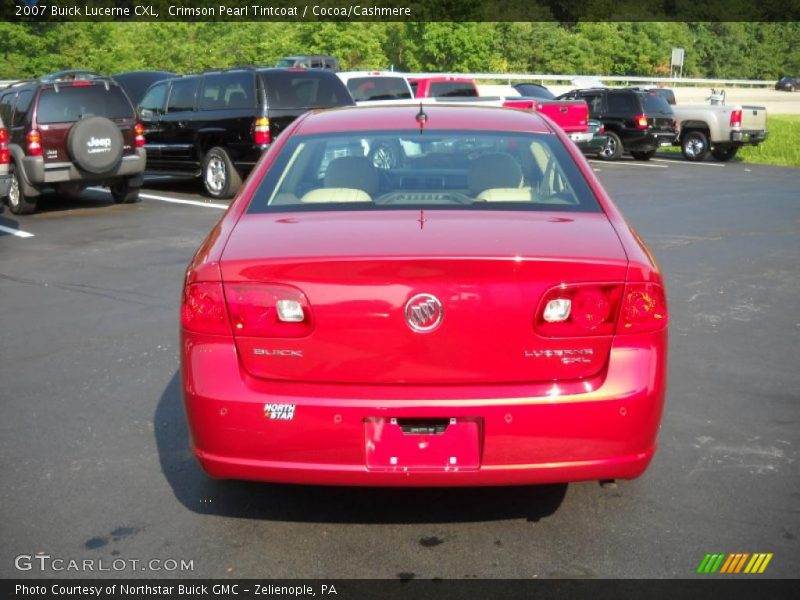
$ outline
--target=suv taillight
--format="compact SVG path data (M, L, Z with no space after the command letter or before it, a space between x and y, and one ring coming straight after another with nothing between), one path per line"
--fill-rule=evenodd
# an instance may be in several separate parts
M134 127L135 141L135 147L140 148L145 145L145 130L144 126L140 123L136 123Z
M737 127L741 127L742 119L742 109L736 109L731 112L730 117L730 122L729 120L730 127L734 128Z
M8 164L10 161L9 145L8 147L9 137L8 132L5 128L0 128L0 164Z
M42 156L41 137L39 130L33 129L29 131L26 137L27 147L27 151L28 155L33 156Z
M642 333L656 331L666 326L668 321L666 299L661 285L652 283L629 283L625 284L585 284L560 286L547 292L537 311L535 319L535 330L541 335L549 337L563 337Z
M269 119L265 117L261 117L256 119L254 123L253 136L254 143L257 145L268 145L271 143L271 139L269 123Z
M265 337L294 338L305 337L311 333L312 327L310 307L304 294L298 289L286 285L239 283L225 285L225 292L234 335L248 337Z
M640 114L635 117L635 124L637 129L644 130L648 129L648 116L645 114Z

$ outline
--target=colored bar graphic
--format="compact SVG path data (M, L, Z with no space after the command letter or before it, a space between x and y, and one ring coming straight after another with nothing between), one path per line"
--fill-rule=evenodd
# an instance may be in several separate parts
M736 568L735 573L739 573L742 569L746 560L749 556L749 554L748 553L744 553L739 561Z
M696 572L699 573L704 573L707 565L710 560L711 556L711 554L705 554L705 556L698 567Z
M696 571L697 573L706 574L713 574L718 572L721 574L760 574L764 572L773 555L772 553L731 553L727 554L719 553L706 553Z
M767 564L769 563L773 556L773 553L768 553L765 558L760 567L758 571L759 574L763 573L766 568Z
M726 573L730 567L732 563L734 558L734 554L729 554L725 562L724 563L720 572L722 573Z

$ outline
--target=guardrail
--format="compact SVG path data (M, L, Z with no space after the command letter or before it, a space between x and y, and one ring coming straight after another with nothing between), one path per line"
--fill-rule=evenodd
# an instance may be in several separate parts
M445 76L456 76L482 80L506 81L509 85L513 82L529 81L536 82L564 82L568 84L575 80L598 80L611 84L626 85L632 83L643 84L667 84L671 87L688 85L709 87L713 85L755 87L774 87L776 80L739 80L723 79L626 76L580 75L555 75L516 73L499 74L495 73L467 73L463 74L443 73L409 73L406 75L418 77ZM0 80L0 90L15 82L17 80Z
M513 82L529 81L534 82L564 82L569 85L575 80L598 80L608 84L615 84L624 86L631 83L641 84L645 83L654 84L662 83L671 87L688 85L709 87L713 85L721 86L770 87L775 86L776 80L743 80L721 79L630 76L580 75L556 75L513 73L500 74L494 73L467 73L463 74L441 73L412 73L408 76L419 77L446 76L455 76L469 78L477 80L489 80L504 81L509 84Z

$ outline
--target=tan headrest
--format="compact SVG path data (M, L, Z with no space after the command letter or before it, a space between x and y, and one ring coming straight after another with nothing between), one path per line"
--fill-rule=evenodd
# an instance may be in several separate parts
M364 190L349 188L319 188L308 192L300 199L301 203L336 203L359 202L372 202L371 198Z
M334 159L328 164L324 179L325 188L350 188L362 190L371 196L377 192L379 187L379 175L377 170L366 157L348 156Z
M468 170L468 187L472 195L476 196L485 190L495 188L517 188L522 186L523 176L519 163L510 155L505 153L497 153L480 156L470 162Z

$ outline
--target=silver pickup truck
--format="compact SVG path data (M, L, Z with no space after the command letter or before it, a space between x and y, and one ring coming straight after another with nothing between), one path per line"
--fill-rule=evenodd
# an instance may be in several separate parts
M702 161L710 151L715 160L727 161L734 157L742 145L757 145L767 138L767 112L765 107L738 105L676 104L671 107L681 130L675 144L680 145L685 158L692 161Z

